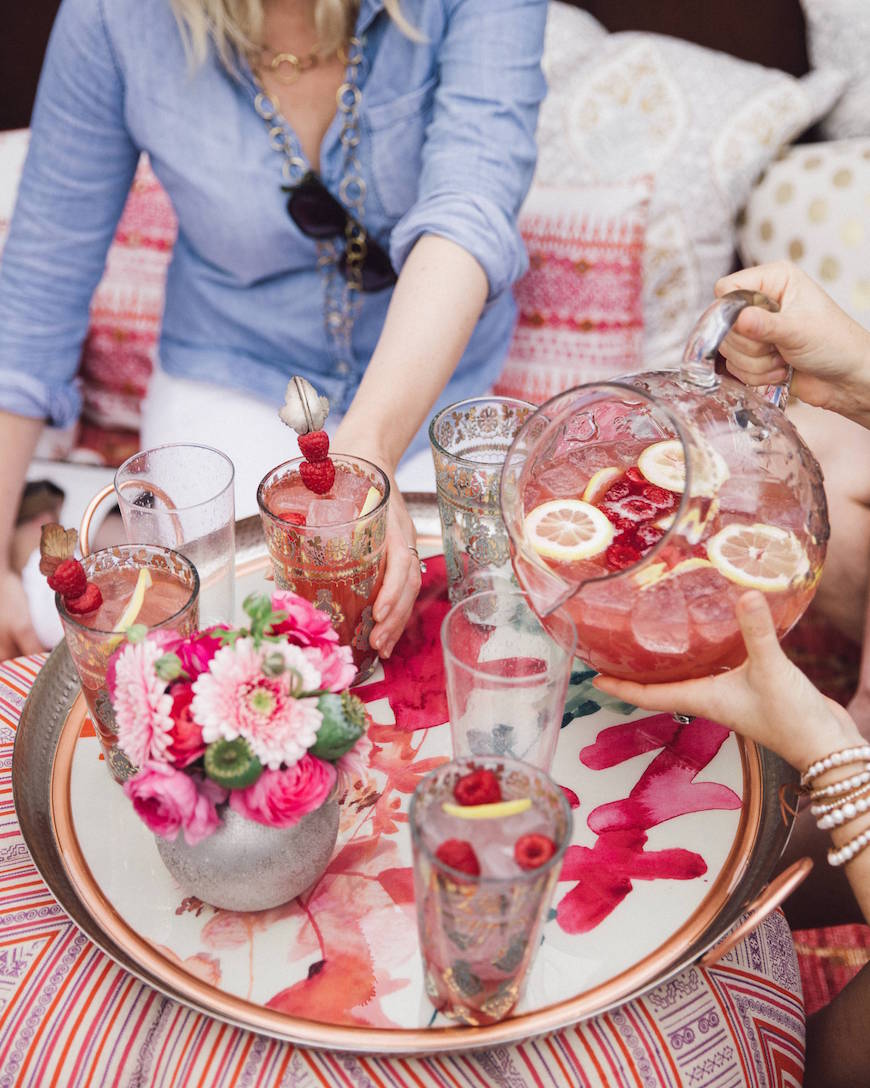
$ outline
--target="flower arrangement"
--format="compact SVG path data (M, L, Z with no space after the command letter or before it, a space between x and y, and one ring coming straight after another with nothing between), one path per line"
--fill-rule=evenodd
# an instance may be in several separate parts
M247 628L210 627L185 637L172 632L129 628L126 643L111 659L107 678L121 747L138 770L122 787L142 820L154 834L173 841L181 831L190 847L212 834L221 824L221 807L227 805L245 818L273 827L290 827L330 798L336 782L335 761L349 751L364 733L369 719L362 701L345 690L355 674L350 647L338 645L338 636L327 615L294 593L276 590L271 596L251 595L242 605L250 621Z

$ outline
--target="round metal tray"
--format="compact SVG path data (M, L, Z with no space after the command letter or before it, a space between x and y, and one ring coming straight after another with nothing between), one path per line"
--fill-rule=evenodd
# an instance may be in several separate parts
M622 989L614 1000L614 987L599 987L600 999L563 1003L480 1029L449 1027L428 1031L347 1029L275 1014L251 1020L241 1003L209 1001L208 995L176 985L168 973L152 969L148 956L138 957L112 937L78 890L56 835L52 799L55 762L64 729L80 690L77 677L64 643L50 655L38 676L23 710L15 743L12 774L14 800L23 835L38 870L70 919L99 947L125 969L160 992L197 1010L237 1025L305 1045L380 1053L405 1053L432 1050L461 1050L489 1046L559 1028L574 1020L600 1014L658 984L706 954L719 943L750 906L757 912L754 922L784 896L789 882L766 885L791 831L792 818L784 814L779 801L780 787L797 779L792 769L776 755L744 741L742 748L744 771L753 796L744 795L747 808L751 808L754 837L732 876L729 892L689 943L669 942L667 954L658 958L655 974L647 972L635 989ZM263 547L258 518L237 523L238 570L242 577L262 566ZM438 521L432 496L411 496L411 509L422 540L435 548L438 540Z

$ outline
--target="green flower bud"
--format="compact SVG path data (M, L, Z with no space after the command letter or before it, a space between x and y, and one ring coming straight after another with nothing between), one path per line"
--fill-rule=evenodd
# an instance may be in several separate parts
M320 696L317 706L322 715L322 721L315 743L309 750L311 754L327 761L335 761L351 749L365 731L367 716L364 703L356 696L348 692L338 693L326 693Z
M258 779L263 770L262 764L251 750L246 740L240 736L231 741L221 739L212 743L205 749L204 764L206 775L225 789L241 789L251 785Z

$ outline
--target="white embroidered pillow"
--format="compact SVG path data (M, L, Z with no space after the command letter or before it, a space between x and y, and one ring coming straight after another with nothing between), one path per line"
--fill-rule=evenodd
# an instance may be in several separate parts
M870 3L866 0L801 0L807 24L807 41L809 58L814 68L838 67L846 73L848 82L842 95L822 121L822 132L829 139L870 136Z

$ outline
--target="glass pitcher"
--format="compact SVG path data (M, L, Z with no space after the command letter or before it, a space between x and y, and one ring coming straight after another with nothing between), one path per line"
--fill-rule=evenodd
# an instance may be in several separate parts
M522 426L508 454L502 475L501 500L517 577L544 623L567 615L577 630L577 655L600 672L644 682L662 682L703 676L738 665L745 657L734 604L749 587L766 593L780 638L794 625L811 600L822 569L829 529L820 466L783 413L788 386L762 394L715 370L716 350L745 305L776 309L776 304L757 292L735 291L714 303L702 316L691 335L679 369L632 374L613 382L578 386L547 401Z

